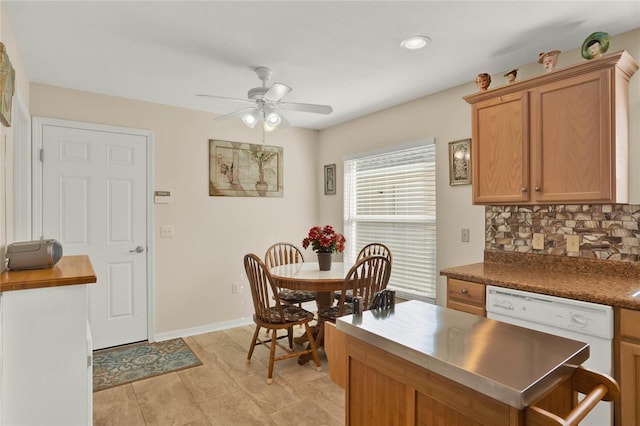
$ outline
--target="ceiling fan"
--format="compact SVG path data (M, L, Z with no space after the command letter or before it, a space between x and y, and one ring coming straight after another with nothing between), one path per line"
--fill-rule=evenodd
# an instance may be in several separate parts
M216 118L216 120L224 119L232 117L241 116L243 121L248 127L253 128L258 121L262 120L264 129L268 131L278 128L288 127L289 123L279 110L288 110L324 114L330 114L333 110L332 106L327 105L287 102L282 101L285 96L292 91L292 87L279 83L274 83L269 87L267 87L267 80L271 79L272 71L269 67L259 67L254 70L258 77L262 82L262 86L253 88L248 91L248 99L239 99L213 95L203 94L199 94L198 96L208 97L227 100L244 103L248 106Z

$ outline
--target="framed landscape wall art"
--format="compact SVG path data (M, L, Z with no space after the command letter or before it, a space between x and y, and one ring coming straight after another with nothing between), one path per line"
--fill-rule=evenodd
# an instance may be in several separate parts
M449 167L450 185L462 185L471 183L471 139L465 139L463 140L449 142Z
M334 164L324 165L324 195L336 195L336 165Z
M283 147L216 140L209 140L209 196L257 197L283 197Z

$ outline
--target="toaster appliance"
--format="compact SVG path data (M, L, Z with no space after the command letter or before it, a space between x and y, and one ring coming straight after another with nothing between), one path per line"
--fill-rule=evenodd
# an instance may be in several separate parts
M7 267L11 270L40 269L49 268L53 267L62 258L63 254L62 245L56 239L44 239L38 240L12 243L7 246L6 256L8 263Z

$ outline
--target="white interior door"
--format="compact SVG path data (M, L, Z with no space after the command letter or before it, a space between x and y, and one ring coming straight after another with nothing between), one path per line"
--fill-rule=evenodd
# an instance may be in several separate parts
M42 140L42 238L56 238L62 243L64 255L89 254L97 276L97 283L90 286L89 311L94 350L148 339L147 228L147 136L138 134L129 134L99 126L93 126L61 121L61 124L42 124L38 131Z

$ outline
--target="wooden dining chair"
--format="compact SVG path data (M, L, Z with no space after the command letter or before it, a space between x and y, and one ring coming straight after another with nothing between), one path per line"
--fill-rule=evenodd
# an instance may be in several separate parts
M385 289L388 283L391 271L391 262L390 258L384 255L377 254L359 259L350 269L343 282L339 300L337 305L317 309L318 313L319 333L316 340L320 346L322 344L324 333L324 322L329 321L335 323L337 318L354 313L352 302L348 302L348 295L359 298L361 312L369 309L376 293Z
M279 242L269 247L266 252L265 257L265 264L268 269L285 264L300 263L304 262L304 258L301 251L297 247L292 244L284 242ZM290 304L296 304L301 307L304 302L316 301L316 294L308 291L285 289L280 289L278 294L282 302Z
M356 261L369 256L374 255L381 255L389 259L390 266L392 263L392 255L390 250L385 244L374 242L375 243L370 243L362 247L357 256ZM350 291L348 291L345 296L346 302L351 304L352 300L352 296ZM336 292L334 296L335 300L339 300L341 296L342 292Z
M316 364L318 371L322 370L314 338L308 323L314 319L314 314L296 305L282 304L279 298L277 289L266 266L259 257L254 254L247 254L244 258L244 264L246 273L250 286L254 307L253 319L256 325L246 363L250 362L256 345L268 345L270 351L267 384L271 384L273 380L273 371L275 361L311 354ZM278 335L279 330L288 330L297 325L304 325L309 346L305 349L296 351L279 343L279 339L287 337L287 335ZM259 337L261 328L267 329L271 334L270 339L264 340ZM276 348L283 350L285 354L275 357Z

